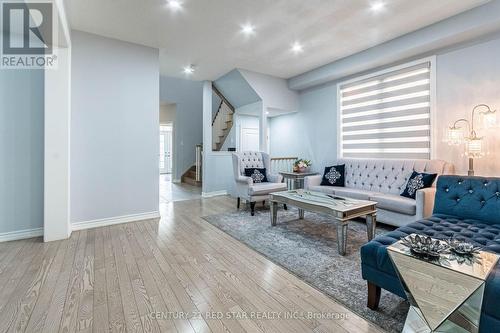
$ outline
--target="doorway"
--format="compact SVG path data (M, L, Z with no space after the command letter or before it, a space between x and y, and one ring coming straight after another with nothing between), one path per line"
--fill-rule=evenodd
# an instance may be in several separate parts
M173 131L172 123L168 124L160 125L160 142L159 146L160 148L159 157L160 155L159 162L160 174L172 174L172 157L173 159L172 148L173 139L172 135Z
M242 127L240 133L240 151L259 151L259 128Z

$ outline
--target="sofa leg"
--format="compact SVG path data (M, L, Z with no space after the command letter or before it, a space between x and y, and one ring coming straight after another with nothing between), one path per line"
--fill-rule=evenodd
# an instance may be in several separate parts
M287 211L287 205L285 203L283 207L285 211L286 209Z
M240 202L240 197L238 197L237 200L237 209L240 209L240 204L241 200Z
M367 307L374 311L378 309L381 293L381 288L378 286L368 281L367 283L368 287L368 298Z
M251 202L250 204L251 212L251 216L254 216L255 214L255 208L256 202Z
M262 201L263 207L265 207L265 201L266 200Z

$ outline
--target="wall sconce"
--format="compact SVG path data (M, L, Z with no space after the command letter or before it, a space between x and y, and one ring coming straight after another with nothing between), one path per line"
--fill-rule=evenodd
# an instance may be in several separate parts
M496 127L497 125L497 114L496 110L492 110L488 105L480 104L473 108L471 117L471 121L463 118L454 122L454 124L447 129L446 141L451 145L459 145L465 143L466 150L465 154L469 159L469 165L468 176L474 176L474 159L482 158L485 154L484 149L484 138L478 136L475 130L474 121L478 111L481 118L481 127L486 129ZM458 124L463 123L467 124L468 130L466 137L463 130Z

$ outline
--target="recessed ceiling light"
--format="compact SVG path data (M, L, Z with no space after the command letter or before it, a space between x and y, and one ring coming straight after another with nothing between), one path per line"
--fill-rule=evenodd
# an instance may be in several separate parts
M193 65L188 65L190 66L186 66L183 68L183 72L188 75L193 74L195 70L195 66Z
M173 11L177 11L182 10L182 1L178 0L168 0L167 2L167 6Z
M252 25L248 23L241 26L241 32L246 35L251 35L255 33L255 27Z
M370 9L374 12L379 12L385 9L385 3L381 1L371 2Z
M303 50L303 46L297 41L293 43L291 47L292 52L297 53L301 53Z

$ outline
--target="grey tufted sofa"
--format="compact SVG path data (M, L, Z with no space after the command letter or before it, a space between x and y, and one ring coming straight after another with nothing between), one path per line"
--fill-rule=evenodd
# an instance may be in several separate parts
M264 201L268 199L270 193L287 190L286 184L282 182L282 176L278 174L271 174L270 157L268 153L252 151L244 151L246 152L232 153L234 178L236 183L237 203L238 209L240 206L240 198L250 203L252 216L254 215L255 203L259 201ZM266 168L266 176L269 182L263 183L254 183L251 177L245 177L245 168Z
M320 186L322 176L311 176L305 178L305 189L317 191L364 200L377 201L377 221L396 226L402 226L422 219L431 216L434 204L435 187L419 190L416 195L416 200L399 196L413 171L430 173L445 174L453 174L455 168L452 164L439 160L406 160L384 159L340 159L335 164L345 164L345 187Z

